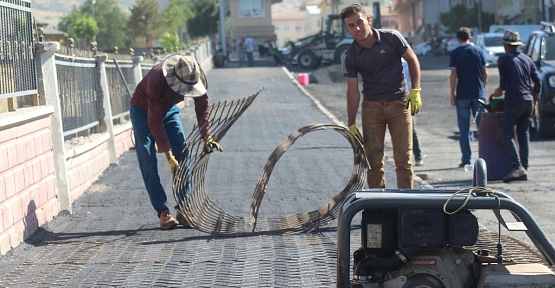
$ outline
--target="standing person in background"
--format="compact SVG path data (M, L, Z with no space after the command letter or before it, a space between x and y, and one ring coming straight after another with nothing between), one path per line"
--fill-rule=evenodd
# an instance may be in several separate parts
M243 67L246 53L245 42L245 37L242 37L241 40L238 45L238 49L239 65L241 67Z
M401 34L396 30L375 29L370 26L371 19L359 4L353 4L344 8L340 14L346 30L355 39L342 58L342 69L347 82L347 123L351 132L363 142L370 168L368 172L368 188L385 188L384 161L384 141L386 129L389 130L393 147L393 157L395 162L398 188L405 189L412 189L414 180L412 165L412 116L416 114L422 106L420 96L420 67L417 57ZM363 80L362 125L364 140L356 126L356 117L360 102L360 93L357 79L359 73ZM404 78L401 57L407 61L413 86L409 94Z
M248 35L246 35L244 42L246 52L248 61L248 66L250 67L254 66L253 53L255 49L256 43L253 38L252 38Z
M157 164L156 143L158 151L165 154L173 178L180 161L184 160L182 149L185 142L185 137L179 115L180 110L175 104L183 101L185 97L194 97L195 110L199 127L203 127L201 133L205 139L205 152L210 153L215 149L222 151L221 146L209 136L209 125L203 126L210 119L207 110L209 103L206 77L200 66L194 58L189 56L173 55L153 67L138 84L130 101L130 114L135 140L135 147L140 169L152 206L156 211L159 219L160 229L165 230L172 229L178 224L190 226L183 215L178 213L177 220L171 215L166 205L167 197L160 181Z
M449 64L450 73L450 102L452 106L456 106L457 116L457 120L459 131L459 143L462 155L459 167L471 164L472 156L470 144L472 136L470 129L470 112L474 116L477 128L478 127L483 109L478 99L485 100L485 86L487 82L487 69L484 51L479 47L471 44L471 31L465 27L460 27L456 33L459 46L451 52Z
M413 116L412 119L412 133L413 149L413 153L415 162L415 166L422 166L424 165L423 160L424 155L422 155L421 151L418 137L417 132L415 129L415 116ZM403 72L407 88L409 92L410 91L412 87L412 81L411 81L409 68L407 62L403 59L402 58Z
M516 180L527 180L527 176L529 149L529 118L535 116L536 112L536 106L541 88L541 82L535 65L530 58L526 55L517 51L518 46L523 44L519 38L519 33L514 31L505 31L502 42L506 53L502 55L498 58L499 81L499 87L495 89L493 96L500 96L504 94L504 108L501 120L499 135L509 157L511 165L511 170L507 175L502 178L503 182L508 182ZM514 129L515 125L519 149L517 150L514 139ZM534 87L530 86L533 81Z

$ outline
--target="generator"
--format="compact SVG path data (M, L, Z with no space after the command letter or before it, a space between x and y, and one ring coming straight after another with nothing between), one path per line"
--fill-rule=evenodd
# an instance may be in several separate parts
M555 258L555 247L529 212L506 193L485 188L486 170L484 161L479 158L475 165L473 186L463 190L427 189L370 189L358 191L348 196L343 203L339 215L337 239L337 287L366 288L434 288L555 287L555 275L549 267L553 265ZM544 259L537 264L530 261L514 261L505 256L502 241L477 245L481 232L477 217L472 213L478 209L492 210L500 223L510 231L520 231L525 232ZM361 211L361 232L360 247L353 252L351 267L350 243L351 221ZM502 210L508 210L517 222L508 223L501 215ZM525 251L532 247L523 247Z

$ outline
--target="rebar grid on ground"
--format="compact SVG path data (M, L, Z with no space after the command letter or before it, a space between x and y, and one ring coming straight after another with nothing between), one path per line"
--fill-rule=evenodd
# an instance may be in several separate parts
M257 225L264 223L263 227L258 226L258 232L264 232L274 234L292 234L310 231L327 224L337 218L341 203L347 195L362 188L366 180L366 172L369 167L367 162L362 143L355 139L347 128L331 124L313 124L300 128L284 139L275 149L269 157L258 180L252 199L250 213L250 219L247 224L244 217L231 215L222 209L212 201L205 189L205 176L210 155L204 151L205 134L209 133L214 140L219 142L235 122L252 103L263 89L247 97L240 99L215 103L209 107L210 116L209 121L211 131L206 131L205 126L200 127L196 126L187 138L187 143L183 149L183 158L173 180L173 190L175 199L179 206L179 211L187 219L191 226L201 231L215 235L229 235L255 232ZM344 136L352 146L354 155L354 165L350 179L344 189L327 203L313 211L295 214L272 217L259 218L258 214L273 168L285 151L304 135L308 133L321 130L334 130Z

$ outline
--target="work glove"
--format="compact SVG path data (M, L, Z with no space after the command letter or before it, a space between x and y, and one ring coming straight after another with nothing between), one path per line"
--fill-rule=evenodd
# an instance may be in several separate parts
M533 108L532 115L530 117L534 118L536 116L537 112L537 103L535 102L533 102Z
M361 143L363 143L363 139L361 134L357 127L356 128L356 123L348 127L350 132L353 134L351 135L350 134L351 140L354 143L356 143L352 135L354 135Z
M410 102L411 110L411 115L413 116L419 112L422 106L422 104L420 94L421 88L413 88L409 94L407 98L406 108L408 108Z
M222 152L223 150L221 145L217 142L211 138L205 142L204 148L204 152L207 153L211 153L215 150L214 149L219 151Z
M170 167L170 170L172 174L172 177L176 176L175 175L175 173L179 165L175 157L173 155L169 160L168 158L168 163Z

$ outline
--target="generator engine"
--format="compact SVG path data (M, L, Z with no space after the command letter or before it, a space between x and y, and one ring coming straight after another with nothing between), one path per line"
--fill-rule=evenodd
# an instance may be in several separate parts
M469 210L462 210L454 214L447 214L437 210L364 210L362 214L362 246L354 252L353 278L351 282L351 287L370 288L461 288L471 286L478 278L481 264L479 258L471 251L462 247L474 245L478 238L479 226L476 218Z

